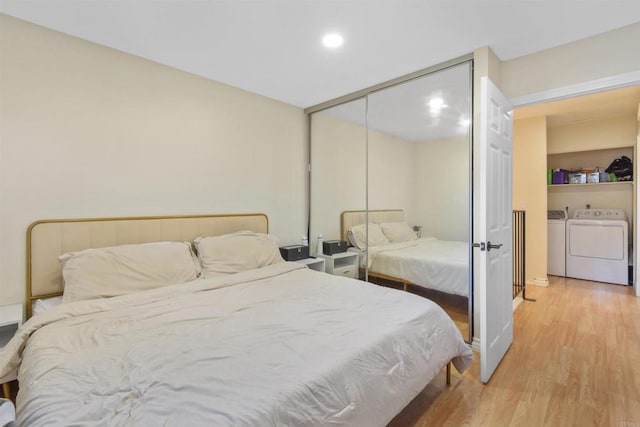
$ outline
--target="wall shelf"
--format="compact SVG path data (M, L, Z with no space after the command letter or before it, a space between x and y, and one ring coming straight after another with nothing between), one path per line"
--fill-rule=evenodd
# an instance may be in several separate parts
M633 187L634 181L622 181L618 182L611 182L595 183L573 184L558 184L548 185L548 189L567 188L573 188L571 189L580 188L603 188L609 186L626 186Z

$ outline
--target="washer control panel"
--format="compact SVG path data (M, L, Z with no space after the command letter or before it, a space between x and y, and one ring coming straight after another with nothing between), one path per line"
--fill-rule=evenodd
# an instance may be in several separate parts
M623 210L619 209L579 209L574 212L573 219L582 219L605 220L627 220L626 215Z
M567 215L565 211L563 210L548 210L548 220L565 220L567 219Z

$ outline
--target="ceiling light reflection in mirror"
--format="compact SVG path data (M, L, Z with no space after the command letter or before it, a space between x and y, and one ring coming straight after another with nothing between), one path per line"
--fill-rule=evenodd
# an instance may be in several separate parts
M384 104L386 108L370 112L369 118L370 128L411 141L416 142L456 137L467 133L470 125L469 116L469 105L471 97L470 88L468 83L469 75L469 66L456 66L436 73L430 74L429 79L424 79L420 82L422 86L418 92L415 87L409 84L402 84L395 86L393 91L386 91L380 94L379 101ZM365 126L364 118L361 111L353 105L347 103L331 108L326 113L343 120ZM439 109L439 114L431 114L431 100L437 97L442 100L433 102Z
M447 105L441 97L437 96L432 98L431 98L428 103L431 115L439 115L442 109L447 107Z

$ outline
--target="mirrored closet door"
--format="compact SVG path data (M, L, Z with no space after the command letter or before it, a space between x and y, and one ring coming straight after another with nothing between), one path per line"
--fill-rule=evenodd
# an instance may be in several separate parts
M384 286L393 287L417 294L436 302L451 316L465 338L471 342L471 247L469 238L471 223L471 62L465 62L368 93L365 97L311 114L311 181L310 234L315 239L320 232L325 239L349 240L350 252L359 252L359 278Z
M366 100L362 98L327 109L311 115L310 125L311 137L310 156L311 160L310 183L310 215L309 234L310 252L312 256L318 255L317 243L320 236L324 241L343 240L340 217L343 211L364 211L366 207L366 169L367 165L366 146ZM355 278L360 274L355 271Z
M465 63L369 94L367 115L368 135L368 209L376 214L376 222L388 221L380 224L390 243L385 247L372 246L369 252L370 264L368 275L369 281L388 286L409 283L407 290L432 300L440 305L451 316L465 338L469 338L470 252L470 158L471 148L470 127L471 107L470 64ZM415 239L402 233L403 223L415 232ZM393 216L381 216L382 212L395 209L402 212Z

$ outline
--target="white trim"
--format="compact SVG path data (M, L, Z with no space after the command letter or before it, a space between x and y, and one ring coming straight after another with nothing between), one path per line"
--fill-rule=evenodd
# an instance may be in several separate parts
M471 346L472 350L478 353L480 353L480 340L476 337L474 337Z
M534 278L534 280L532 281L526 281L526 285L538 286L543 287L547 287L549 286L549 282L547 278Z
M607 90L611 90L640 84L640 70L626 73L562 87L547 90L535 93L509 99L515 108L539 103L559 100L577 96L590 94Z
M549 286L549 281L547 277L535 277L534 280L534 284L545 287Z
M515 311L518 307L523 301L523 298L519 296L518 296L514 299L513 300L513 309L514 313Z

